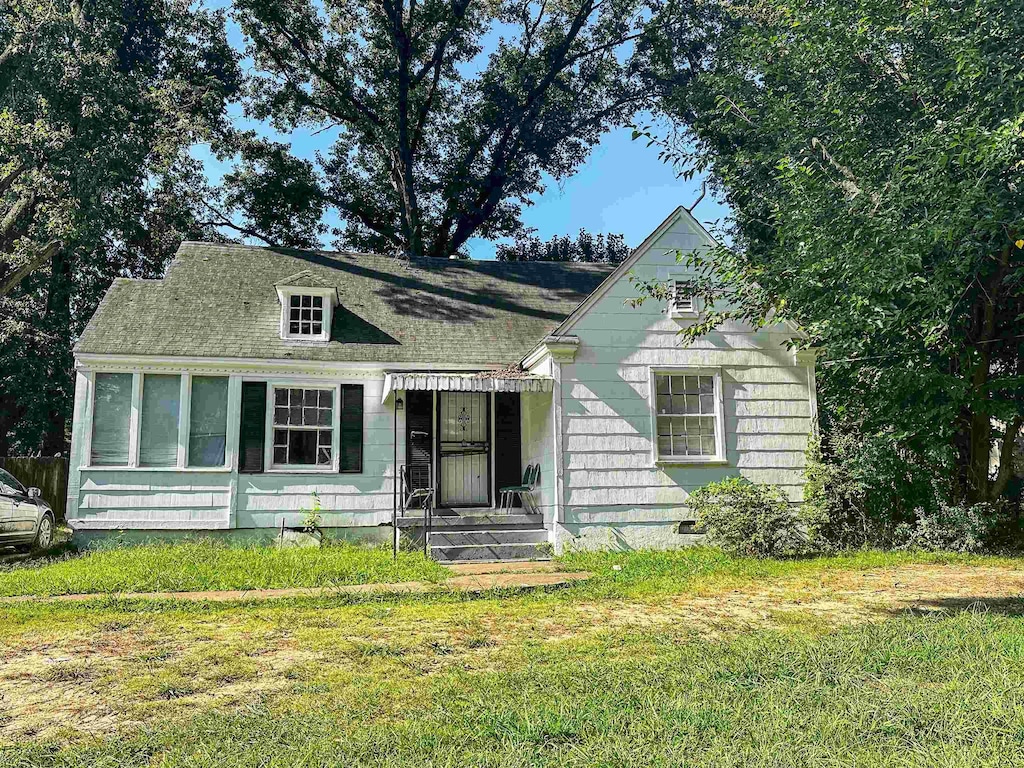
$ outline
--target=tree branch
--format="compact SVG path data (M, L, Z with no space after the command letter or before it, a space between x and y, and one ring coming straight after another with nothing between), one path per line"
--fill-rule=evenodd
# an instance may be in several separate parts
M59 240L54 240L42 248L9 276L0 287L0 297L5 297L19 285L22 280L52 257L61 244Z

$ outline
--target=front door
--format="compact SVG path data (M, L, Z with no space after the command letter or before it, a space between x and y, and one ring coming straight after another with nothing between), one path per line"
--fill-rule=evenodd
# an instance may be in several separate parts
M440 456L439 481L439 505L446 507L469 506L490 506L490 429L489 401L487 393L439 392L439 452Z

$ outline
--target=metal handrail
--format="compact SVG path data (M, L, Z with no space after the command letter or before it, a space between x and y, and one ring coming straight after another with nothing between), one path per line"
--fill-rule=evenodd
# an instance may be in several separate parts
M399 505L393 511L394 540L393 547L395 560L397 559L398 547L398 520L399 514L404 519L407 511L411 506L411 502L418 501L420 507L423 511L424 527L424 555L430 557L430 539L432 531L432 518L435 491L433 487L417 488L407 492L408 483L407 476L409 468L407 464L402 464L399 470ZM431 469L428 464L428 477L432 477Z

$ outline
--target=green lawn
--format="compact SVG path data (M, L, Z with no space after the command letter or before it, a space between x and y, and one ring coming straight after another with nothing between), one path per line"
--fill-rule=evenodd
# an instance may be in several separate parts
M339 543L321 548L277 548L270 546L231 546L208 540L197 539L178 543L160 543L76 552L71 550L49 557L0 565L0 596L31 594L36 595L113 592L224 590L321 586L412 581L438 581L450 575L446 569L418 553L401 553L396 564L389 549Z
M1017 615L1024 562L1010 559L865 554L779 563L733 559L709 548L681 552L572 555L561 565L595 572L593 581L556 591L471 597L445 593L423 596L305 599L243 604L107 601L84 604L28 603L0 607L0 766L35 766L396 766L993 766L1017 764L1024 744L1024 620ZM915 595L931 589L928 615L889 601L908 583ZM765 598L772 602L768 613L745 611ZM987 601L987 610L942 596Z

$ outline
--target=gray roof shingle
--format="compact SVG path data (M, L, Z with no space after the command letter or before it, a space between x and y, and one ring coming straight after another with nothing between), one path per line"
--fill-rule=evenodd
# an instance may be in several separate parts
M115 280L75 347L78 353L281 359L386 363L470 364L488 368L519 361L609 275L612 265L541 262L494 262L429 259L405 260L385 256L187 242L180 247L163 280ZM341 305L335 309L330 343L284 342L279 336L280 306L275 285L305 270L315 283L337 287Z

